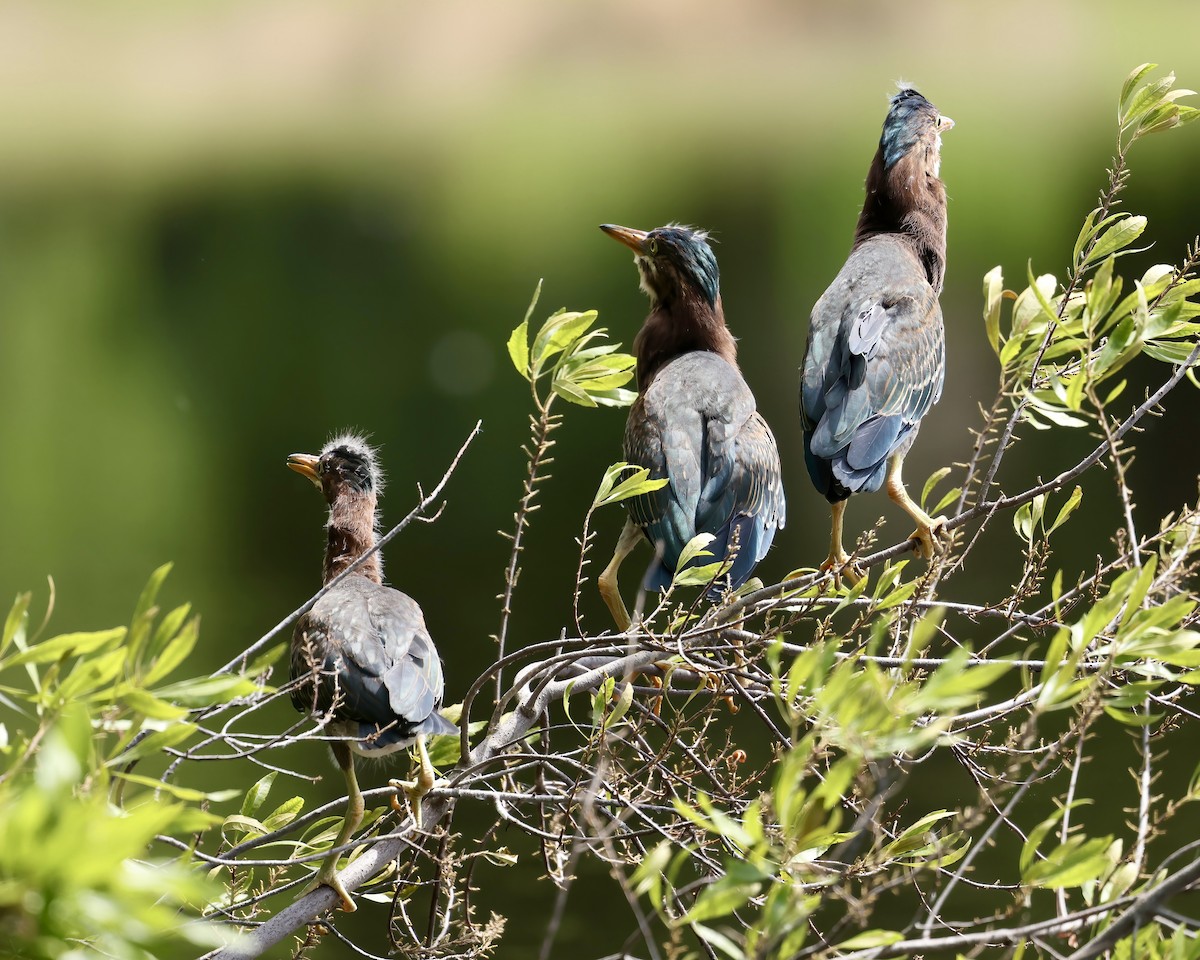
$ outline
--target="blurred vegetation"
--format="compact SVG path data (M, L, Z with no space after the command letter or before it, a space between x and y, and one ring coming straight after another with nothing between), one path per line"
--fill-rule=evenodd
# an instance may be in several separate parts
M761 0L742 4L322 3L317 0L89 4L11 0L0 7L0 445L7 457L0 479L0 597L13 597L53 575L61 596L54 622L68 632L121 621L145 572L168 559L205 622L192 673L225 662L316 589L322 537L307 494L284 475L284 457L350 425L372 432L390 469L385 520L400 516L439 472L480 415L486 430L460 471L438 524L413 526L388 552L392 581L420 600L446 660L449 700L494 657L495 609L460 597L499 594L509 545L500 537L520 493L527 398L505 375L504 339L537 277L546 276L545 301L597 308L614 338L629 343L645 310L633 270L594 229L600 222L693 222L716 232L726 307L749 381L780 441L793 518L760 570L768 582L824 553L824 507L805 480L796 415L797 371L809 308L845 256L886 97L895 78L911 80L958 124L946 140L943 173L952 200L945 310L950 364L945 392L909 462L913 478L959 458L995 383L995 359L978 324L980 276L1000 263L1007 277L1065 272L1079 211L1090 207L1111 149L1111 94L1132 61L1151 59L1177 66L1190 84L1200 9L1187 0L1004 5L862 3L853 7ZM528 539L522 587L542 602L523 604L514 620L515 645L552 639L569 616L572 573L563 563L604 467L618 456L624 415L601 410L555 448L555 487ZM1167 147L1147 142L1125 200L1153 224L1157 249L1129 257L1129 278L1182 249L1200 225L1193 181L1200 135L1193 126ZM1138 439L1136 511L1192 499L1199 463L1185 444L1200 408L1189 390ZM1058 468L1089 442L1055 434L1026 439L1009 456L1012 487ZM1116 498L1094 497L1055 538L1065 557L1090 555L1084 530L1113 526L1122 508ZM994 560L963 571L963 592L988 597L1008 588L1003 561L1020 562L1020 544L989 538ZM548 895L511 883L511 912L546 910ZM305 767L327 778L310 792L327 799L329 764L313 746ZM559 943L577 943L591 932L567 919ZM1149 375L1137 365L1121 373L1137 396ZM582 612L596 626L605 612L589 589ZM614 537L621 517L599 514L600 536ZM281 730L296 719L283 704L273 718ZM855 506L863 526L885 508ZM211 788L247 787L216 775Z
M198 919L223 888L190 858L165 856L156 836L172 837L186 853L190 838L222 822L202 807L241 795L241 789L208 792L180 785L162 775L162 752L180 746L198 734L189 712L264 692L251 678L263 668L252 666L247 675L171 679L198 642L198 622L185 604L160 617L156 597L169 566L155 572L138 601L129 627L40 637L52 615L54 595L51 590L41 628L29 634L31 593L21 594L6 616L0 645L0 749L0 945L8 955L38 960L100 954L120 960L155 956L179 943L214 946L231 940L232 933ZM158 769L135 772L140 761L149 759Z

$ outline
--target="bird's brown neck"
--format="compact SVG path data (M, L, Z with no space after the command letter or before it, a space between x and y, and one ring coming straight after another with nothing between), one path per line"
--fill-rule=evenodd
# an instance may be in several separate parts
M924 268L929 282L936 292L941 293L944 277L946 253L946 194L943 182L925 169L922 159L913 152L897 161L890 171L885 170L882 146L877 153L868 174L865 201L857 226L853 246L857 247L870 238L881 235L896 235L908 242Z
M323 582L328 583L376 544L375 516L376 498L373 493L344 493L336 498L330 507L330 516L327 530L328 536L323 569ZM382 583L382 559L377 551L356 569L356 573L378 583Z
M677 356L694 351L708 351L718 354L736 368L736 341L726 325L720 296L712 306L699 292L688 290L670 299L657 302L635 338L634 351L637 361L638 390L644 392L660 369Z

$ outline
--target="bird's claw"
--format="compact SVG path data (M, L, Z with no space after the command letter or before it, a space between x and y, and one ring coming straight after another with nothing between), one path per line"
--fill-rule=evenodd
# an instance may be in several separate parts
M350 913L355 912L357 908L351 896L337 874L335 863L322 869L311 884L305 889L305 893L311 892L322 886L327 886L333 890L341 900L340 904L335 908L345 912Z
M832 572L836 580L845 579L851 588L857 586L865 577L865 573L854 563L849 555L843 552L838 554L831 554L819 567L821 573Z
M929 561L936 555L942 553L945 547L945 541L948 535L946 528L947 519L944 515L930 519L928 524L920 523L908 540L914 544L913 548L924 560Z
M396 789L397 793L392 795L389 802L393 810L401 814L410 813L418 830L422 825L422 799L429 790L430 786L423 786L419 780L406 781L395 779L391 779L388 784ZM402 792L405 797L405 803L401 802L399 798Z

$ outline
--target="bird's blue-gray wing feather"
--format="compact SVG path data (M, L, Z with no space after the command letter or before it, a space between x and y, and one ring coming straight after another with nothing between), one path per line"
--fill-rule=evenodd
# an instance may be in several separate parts
M670 478L666 487L630 502L630 516L662 554L645 581L649 590L669 585L684 546L699 533L710 533L716 538L709 547L715 558L725 557L730 540L736 537L739 551L729 579L736 585L744 581L769 547L777 528L784 525L785 509L778 450L769 428L755 409L754 398L736 368L714 354L699 352L681 356L663 368L632 410L626 431L625 454L629 461L648 468L652 476Z
M292 677L299 681L291 697L298 708L323 713L332 710L335 719L404 731L427 720L440 703L443 693L443 669L418 605L405 594L354 575L319 600L312 610L298 621L292 644Z
M922 418L940 397L945 365L942 316L937 297L911 253L897 239L880 237L857 249L813 310L801 389L801 413L805 436L807 462L815 484L832 500L861 489L877 489L883 478L889 456L910 446Z

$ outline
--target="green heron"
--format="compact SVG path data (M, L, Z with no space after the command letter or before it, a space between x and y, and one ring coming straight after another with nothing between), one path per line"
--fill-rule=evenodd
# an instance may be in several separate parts
M354 755L380 757L416 744L421 768L416 781L391 781L392 785L405 790L418 823L421 798L434 784L434 772L424 745L425 735L457 733L457 728L438 712L443 696L443 668L418 604L408 596L382 584L382 560L376 551L351 574L322 596L296 623L291 650L292 703L298 710L328 719L326 729L339 739L332 741L332 752L346 779L349 805L343 827L314 882L330 886L340 896L343 910L354 911L354 903L337 876L338 848L346 844L363 818L364 806L354 770ZM287 466L311 480L321 490L330 508L322 582L328 584L375 545L377 530L377 502L383 479L373 451L360 437L344 435L327 442L320 455L292 454Z
M653 593L670 586L684 548L697 534L710 533L713 561L732 561L726 573L709 591L710 599L743 583L769 549L777 529L785 525L785 503L778 448L736 363L736 342L725 323L716 258L703 231L672 224L648 232L605 224L600 229L633 250L643 289L651 301L651 310L634 341L640 395L630 410L624 438L625 460L649 470L651 478L668 478L668 485L627 502L629 514L612 559L598 579L599 590L621 631L631 623L618 589L617 574L621 562L644 537L657 553L642 586Z
M886 487L889 497L916 521L915 548L927 561L935 553L935 538L943 533L945 517L930 518L908 495L902 480L902 466L924 416L941 396L945 369L944 329L938 297L943 287L946 245L946 191L939 177L941 134L954 124L915 90L908 88L892 97L877 151L867 177L865 200L847 262L813 308L803 366L800 401L806 463L813 483L832 505L831 551L822 566L855 583L862 578L841 545L843 513L850 494Z

